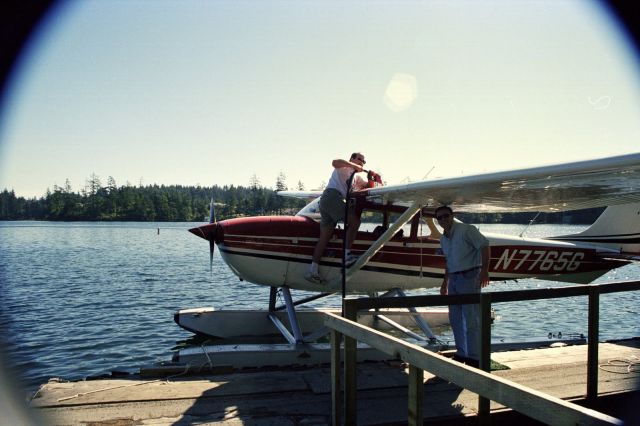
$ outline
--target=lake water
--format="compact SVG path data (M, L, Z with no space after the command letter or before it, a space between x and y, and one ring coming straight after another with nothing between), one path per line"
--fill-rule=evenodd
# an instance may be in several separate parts
M0 329L3 346L25 385L31 389L53 377L76 379L110 372L114 370L134 372L144 365L170 359L175 345L193 335L173 323L173 313L179 309L206 306L230 308L266 309L270 289L239 281L224 264L216 251L212 273L209 269L208 243L186 231L196 223L90 223L0 222ZM587 334L587 298L578 298L502 304L495 305L498 317L491 329L494 341L547 338L548 333ZM640 337L640 291L601 295L601 340ZM488 291L541 288L568 285L532 279L517 282L493 283ZM524 235L532 237L576 232L583 227L534 225ZM640 264L634 264L612 271L597 281L640 279ZM520 225L479 225L482 231L518 234L525 228ZM314 301L315 306L340 306L339 296ZM453 341L451 335L447 332L438 337L444 341ZM410 294L437 294L435 289Z

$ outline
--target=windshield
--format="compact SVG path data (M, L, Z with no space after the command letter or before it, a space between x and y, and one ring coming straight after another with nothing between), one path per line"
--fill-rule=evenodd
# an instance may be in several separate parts
M320 215L319 205L320 197L319 196L300 210L295 216L303 216L308 217L316 221L320 221L321 216Z

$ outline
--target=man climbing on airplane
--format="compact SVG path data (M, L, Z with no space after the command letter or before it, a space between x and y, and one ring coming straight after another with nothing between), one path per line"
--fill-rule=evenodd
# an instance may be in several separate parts
M319 203L321 217L320 228L320 236L314 251L313 258L308 271L305 275L306 280L318 284L322 282L318 269L319 264L327 244L331 237L338 221L344 220L346 198L348 189L348 183L353 173L352 188L357 190L367 186L367 179L361 173L366 162L363 154L356 152L351 155L350 160L336 159L332 162L333 170L329 182L322 195ZM346 234L346 255L345 262L347 266L354 263L358 258L350 253L350 248L354 240L360 225L360 217L356 213L354 208L350 206L348 216L348 228Z
M443 253L446 259L446 267L445 274L440 291L442 295L477 293L489 284L489 270L490 252L489 241L479 231L475 226L454 221L454 214L451 208L447 206L440 206L435 211L436 218L444 231L440 241ZM479 367L480 329L479 304L449 305L449 317L454 337L456 348L454 359L474 367Z

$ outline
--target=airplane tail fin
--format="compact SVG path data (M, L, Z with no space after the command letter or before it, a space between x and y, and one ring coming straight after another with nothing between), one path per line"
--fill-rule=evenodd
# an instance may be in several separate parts
M557 240L588 243L620 251L620 253L635 256L640 255L640 203L632 203L607 207L591 226L584 231L577 234L554 237L551 239Z

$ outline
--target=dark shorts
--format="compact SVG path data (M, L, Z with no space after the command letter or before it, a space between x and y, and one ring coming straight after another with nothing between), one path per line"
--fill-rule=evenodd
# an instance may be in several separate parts
M344 221L345 207L345 200L338 190L331 188L324 191L321 197L319 205L321 216L321 227L334 226L340 221Z

